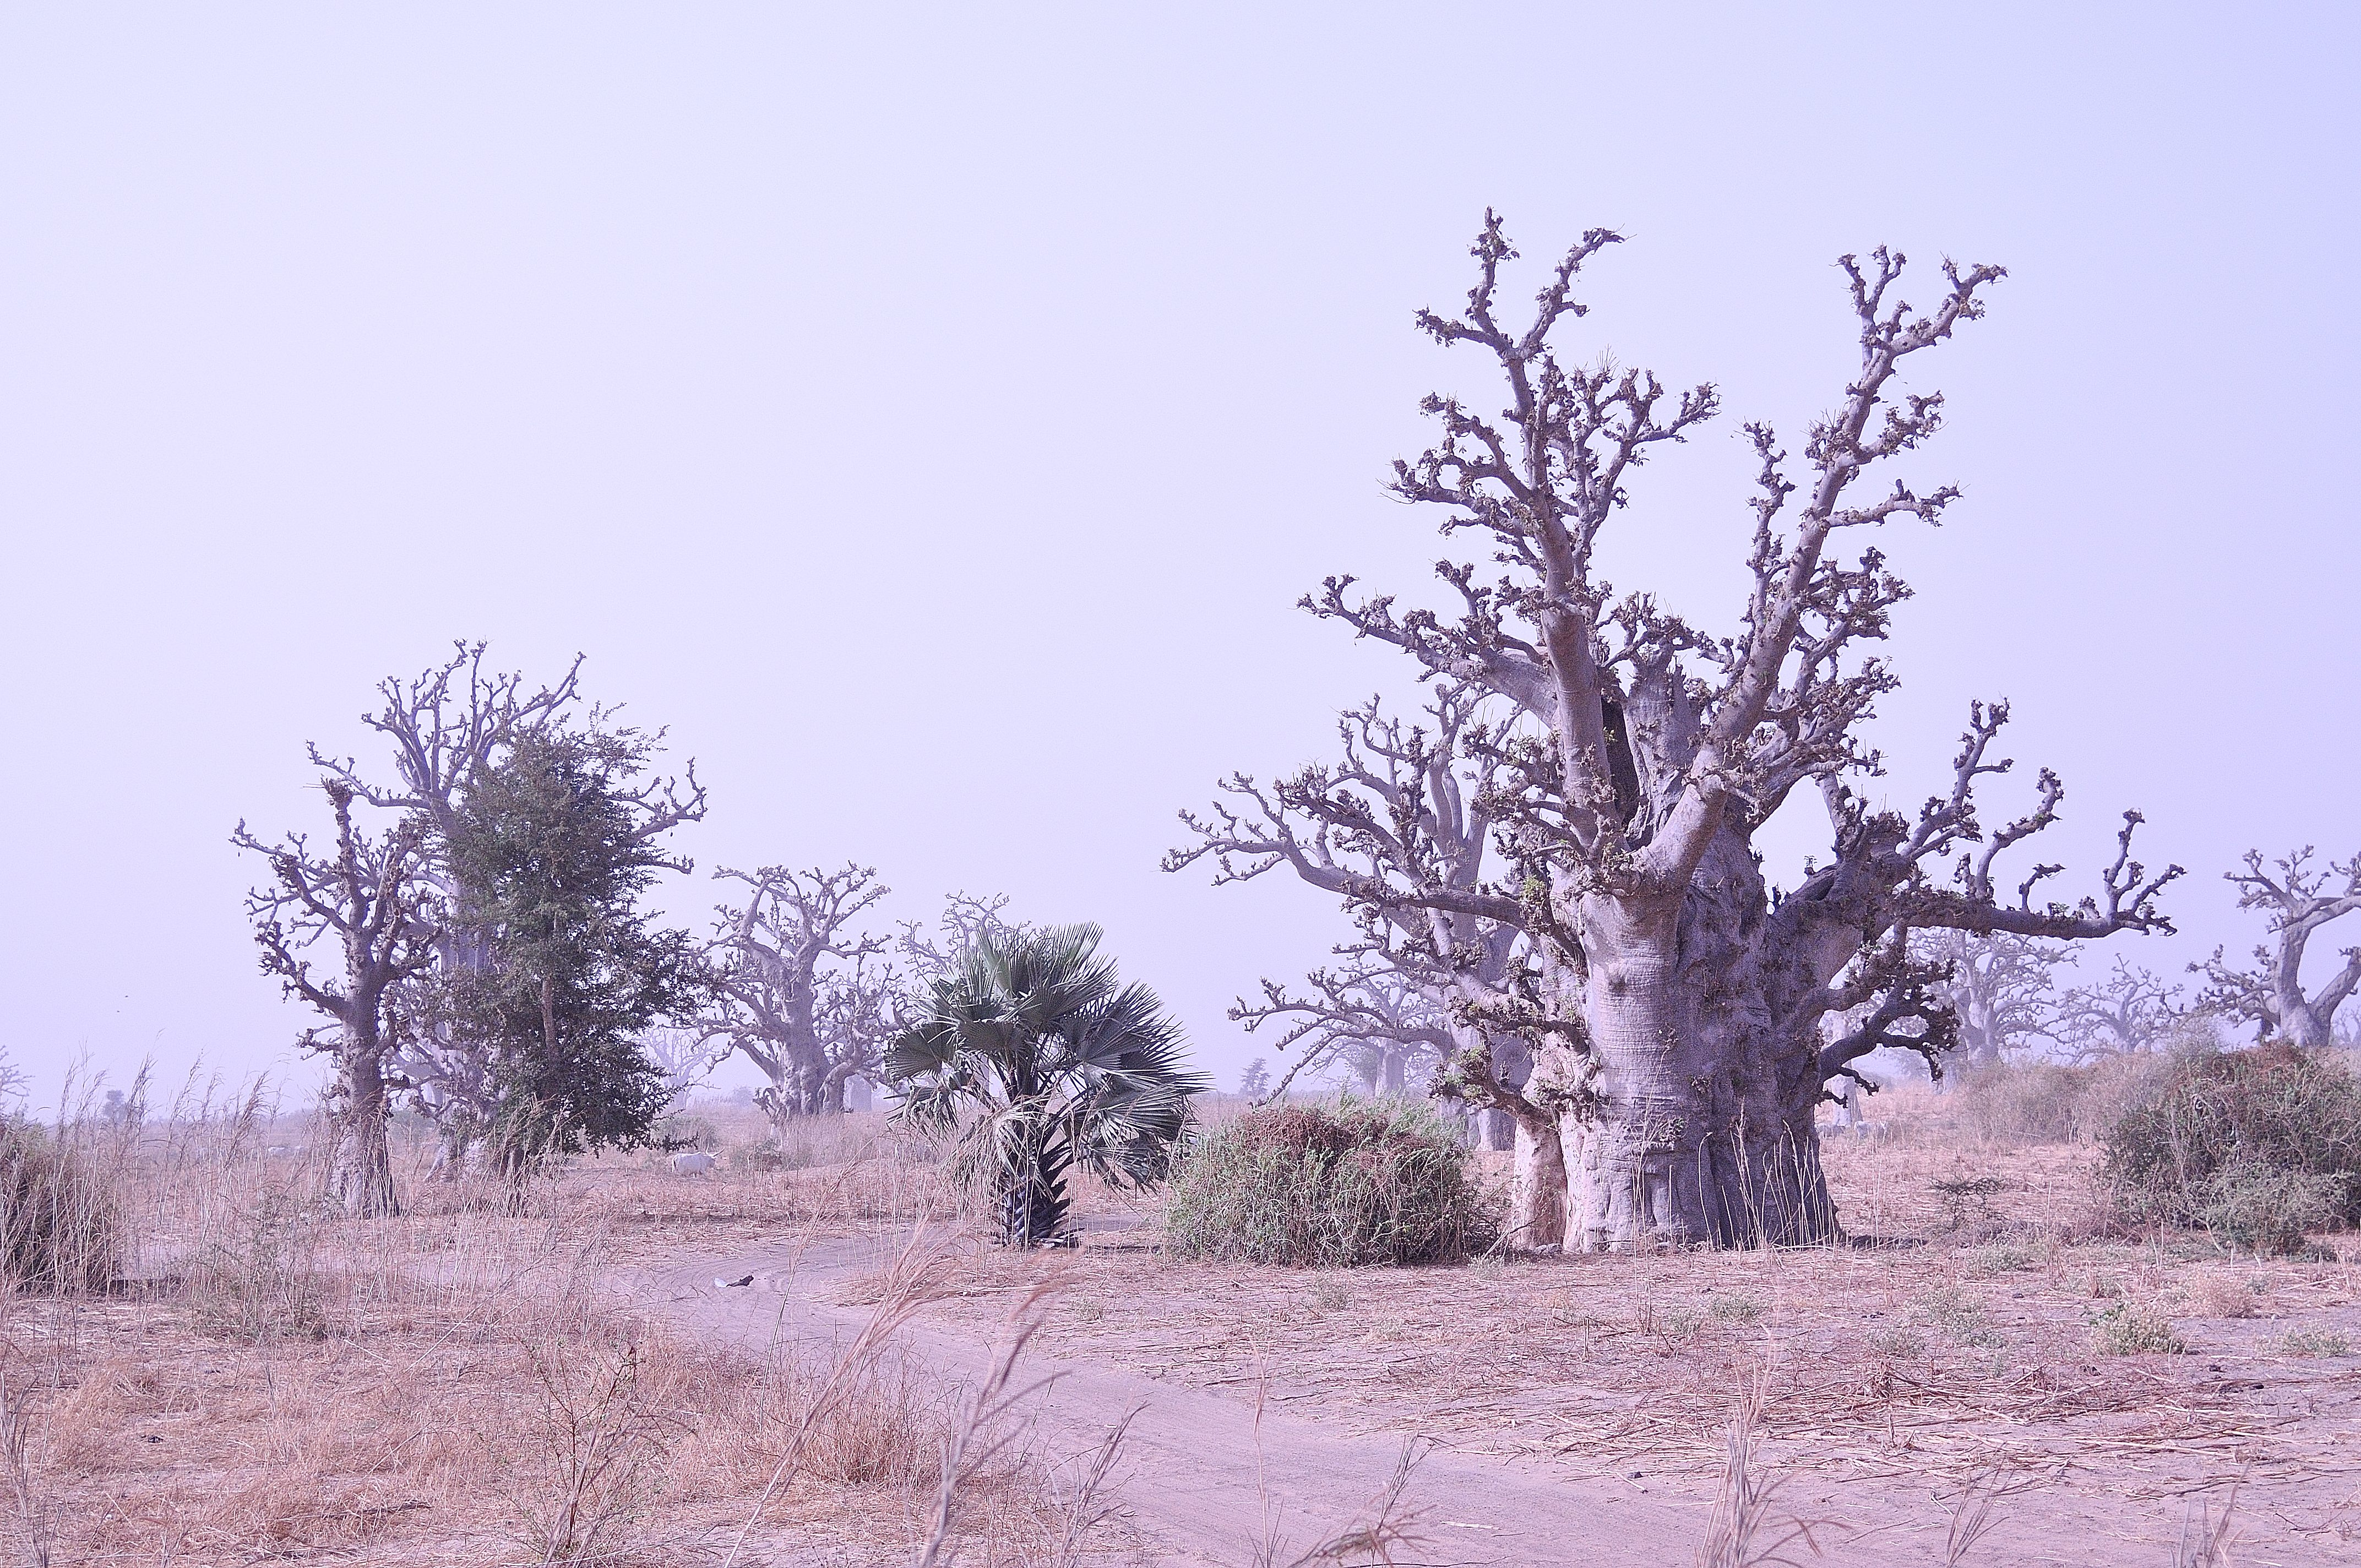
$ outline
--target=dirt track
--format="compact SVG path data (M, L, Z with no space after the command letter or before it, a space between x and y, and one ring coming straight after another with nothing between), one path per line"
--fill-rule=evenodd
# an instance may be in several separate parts
M1318 1401L1272 1399L1258 1415L1251 1393L1193 1388L1093 1359L1028 1356L1027 1372L1057 1379L1041 1398L1040 1428L1062 1450L1085 1451L1136 1407L1118 1491L1148 1563L1238 1568L1261 1561L1257 1542L1274 1533L1284 1542L1279 1563L1366 1520L1403 1453L1401 1434L1365 1432L1317 1416ZM1543 1464L1426 1446L1405 1497L1423 1543L1398 1562L1437 1565L1686 1564L1693 1563L1711 1508L1712 1477L1664 1474L1609 1481L1566 1475ZM884 1242L865 1238L817 1242L798 1253L760 1249L710 1255L642 1275L641 1287L700 1332L757 1343L780 1334L807 1343L851 1337L868 1318L868 1308L837 1304L847 1285L888 1261ZM2000 1527L1962 1563L2103 1566L2169 1563L2191 1505L2186 1497L2123 1501L2032 1488L2003 1499ZM1872 1566L1943 1563L1954 1497L1896 1479L1834 1487L1805 1475L1781 1491L1775 1517L1814 1519L1818 1557L1796 1542L1795 1561ZM991 1353L986 1335L924 1319L906 1331L912 1348L949 1378L972 1378L985 1370ZM2344 1548L2279 1538L2269 1515L2246 1511L2240 1533L2242 1568L2342 1563ZM717 1290L714 1280L752 1273L752 1288Z

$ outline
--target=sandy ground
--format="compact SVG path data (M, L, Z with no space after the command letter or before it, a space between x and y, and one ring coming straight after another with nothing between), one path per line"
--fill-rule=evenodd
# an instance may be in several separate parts
M1053 1378L1037 1415L1051 1444L1082 1450L1136 1408L1118 1487L1140 1563L1257 1563L1274 1535L1297 1552L1364 1519L1408 1447L1418 1460L1404 1499L1422 1543L1395 1561L1436 1563L1693 1563L1720 1482L1728 1415L1747 1378L1765 1379L1757 1482L1775 1486L1767 1541L1807 1526L1784 1555L1836 1564L1944 1563L1954 1530L1989 1497L1991 1531L1958 1562L2022 1564L2168 1564L2192 1522L2235 1499L2237 1561L2250 1568L2361 1562L2361 1362L2284 1352L2295 1326L2361 1338L2352 1262L2223 1262L2147 1247L2057 1241L2059 1211L2087 1188L2080 1157L2060 1150L2004 1159L2006 1190L1962 1209L1931 1191L1946 1157L1901 1150L1844 1173L1852 1212L1882 1227L1852 1247L1784 1253L1525 1261L1468 1268L1334 1273L1198 1268L1159 1255L1151 1214L1101 1213L1078 1251L1023 1257L961 1241L939 1264L940 1296L908 1332L919 1354L945 1376L978 1376L1010 1303L1042 1277L1055 1281L1054 1305L1027 1369ZM862 1284L888 1264L895 1242L872 1235L770 1245L752 1237L648 1260L636 1287L699 1333L744 1341L846 1338L866 1319ZM2187 1354L2103 1357L2092 1348L2090 1315L2127 1297L2172 1313Z
M2241 1568L2361 1561L2361 1236L2339 1234L2301 1258L2241 1258L2196 1237L2128 1235L2098 1208L2088 1147L1971 1148L1940 1127L1828 1151L1851 1245L1789 1251L1497 1260L1453 1267L1316 1271L1200 1266L1161 1252L1159 1209L1082 1185L1084 1245L1022 1255L989 1246L928 1155L851 1117L784 1162L684 1179L649 1157L585 1162L511 1218L423 1186L414 1212L392 1223L305 1220L305 1172L269 1161L191 1166L215 1185L203 1213L150 1237L155 1288L0 1313L0 1558L27 1562L36 1525L53 1518L58 1563L350 1561L411 1565L541 1562L534 1521L591 1432L646 1425L647 1485L618 1488L616 1563L719 1564L745 1528L739 1564L845 1568L908 1564L931 1528L941 1437L1020 1302L1041 1313L1021 1374L1046 1378L1010 1464L971 1489L958 1541L967 1568L1043 1568L1071 1465L1135 1410L1107 1519L1073 1563L1281 1568L1370 1518L1406 1453L1416 1461L1395 1516L1416 1538L1390 1552L1394 1564L1694 1564L1714 1511L1741 1391L1761 1389L1751 1482L1769 1494L1756 1563L2170 1565L2189 1524L2233 1505ZM886 1269L924 1216L928 1288L857 1428L827 1451L862 1467L810 1472L757 1508L807 1383L870 1319ZM2131 1310L2165 1337L2140 1354L2105 1354L2093 1322ZM583 1407L598 1378L630 1365L645 1379L624 1405ZM1990 1532L1958 1552L1954 1530L1981 1516Z

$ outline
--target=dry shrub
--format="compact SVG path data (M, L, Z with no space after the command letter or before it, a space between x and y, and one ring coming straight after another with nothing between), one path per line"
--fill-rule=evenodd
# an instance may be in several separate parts
M525 1353L540 1395L536 1442L520 1471L519 1509L528 1529L523 1543L541 1552L544 1563L579 1563L614 1556L619 1546L643 1529L663 1486L662 1461L687 1420L661 1408L643 1385L642 1344L628 1332L618 1344L609 1335L531 1345Z
M90 1128L70 1124L54 1132L28 1120L12 1117L0 1122L0 1270L5 1270L4 1288L101 1292L124 1272L128 1249L120 1163L108 1157L114 1142Z
M2263 1279L2250 1281L2219 1269L2202 1268L2191 1272L2185 1286L2191 1315L2209 1319L2243 1319L2257 1316L2264 1304Z
M2081 1134L2081 1105L2092 1077L2090 1071L2048 1062L1993 1064L1962 1074L1957 1091L1959 1117L1964 1128L1981 1143L2006 1146L2074 1142Z
M1489 1245L1499 1233L1499 1215L1467 1170L1467 1152L1455 1129L1420 1102L1348 1102L1333 1111L1291 1104L1257 1109L1214 1131L1189 1154L1173 1182L1165 1219L1168 1244L1178 1255L1224 1262L1321 1266L1459 1262Z
M324 1287L316 1258L320 1218L282 1189L266 1188L250 1209L230 1215L224 1234L207 1238L197 1249L181 1282L195 1321L205 1332L244 1340L324 1337L327 1331Z
M695 1372L701 1387L698 1408L710 1430L721 1437L708 1459L730 1477L730 1490L759 1490L797 1443L796 1468L802 1478L827 1487L886 1485L922 1487L931 1483L953 1415L952 1395L905 1354L885 1354L846 1370L829 1389L829 1368L809 1365L780 1351L758 1360L735 1352L713 1352Z
M2289 1252L2301 1246L2307 1232L2361 1222L2361 1080L2334 1054L2273 1045L2230 1053L2177 1056L2145 1078L2103 1140L2105 1175L2130 1209L2143 1219L2197 1226L2257 1252Z

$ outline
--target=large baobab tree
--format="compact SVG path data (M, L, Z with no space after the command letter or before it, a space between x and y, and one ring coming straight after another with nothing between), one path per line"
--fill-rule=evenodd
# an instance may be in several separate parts
M300 833L267 843L240 822L231 841L266 858L271 881L247 894L263 970L280 979L285 991L330 1017L331 1025L303 1032L302 1047L330 1057L336 1072L331 1096L330 1189L349 1213L377 1217L398 1212L387 1136L396 1079L390 1067L410 1026L399 1004L400 988L431 964L441 930L439 903L426 877L428 825L417 815L403 815L383 835L368 836L353 822L354 790L342 777L323 780L335 826L333 849L322 854ZM321 940L333 940L340 950L338 970L316 974L303 954Z
M722 905L710 950L717 973L718 1003L698 1025L708 1038L725 1039L770 1080L756 1098L779 1129L796 1116L843 1111L846 1081L857 1074L873 1077L893 1025L889 1012L895 979L882 959L887 945L884 938L853 931L854 923L890 892L872 869L850 864L835 871L763 867L751 872L717 868L715 878L742 883L747 891L743 905Z
M1874 548L1844 557L1841 537L1900 519L1937 520L1958 493L1893 477L1941 422L1941 395L1900 389L1901 367L1979 316L1999 268L1944 266L1938 300L1922 313L1902 299L1900 255L1843 259L1857 325L1860 365L1805 440L1800 473L1768 424L1747 426L1759 468L1745 598L1727 636L1693 628L1644 592L1616 592L1598 573L1595 550L1648 456L1679 442L1719 411L1711 385L1674 397L1647 371L1562 356L1557 340L1586 310L1573 296L1582 267L1620 236L1591 230L1547 276L1530 318L1510 325L1499 310L1500 272L1516 253L1488 214L1465 312L1416 317L1439 345L1474 347L1499 375L1506 407L1493 416L1454 396L1426 399L1439 442L1394 471L1397 498L1443 511L1442 532L1482 541L1481 560L1442 563L1453 610L1404 609L1332 577L1308 607L1403 653L1473 716L1457 739L1459 762L1494 770L1480 799L1503 863L1472 884L1447 877L1449 836L1429 832L1434 785L1408 806L1402 873L1356 879L1337 891L1375 916L1432 912L1516 931L1513 964L1496 981L1478 977L1483 945L1411 936L1467 990L1460 1015L1488 1035L1521 1037L1533 1063L1510 1108L1554 1126L1565 1173L1566 1245L1591 1250L1663 1239L1733 1244L1825 1236L1836 1224L1818 1164L1814 1110L1830 1079L1880 1043L1921 1038L1950 1023L1905 941L1915 928L2070 939L2168 927L2154 901L2177 867L2151 879L2131 858L2132 813L2096 894L2072 906L2030 899L2056 866L2034 866L2010 897L1995 883L1995 856L2055 821L2063 787L2045 770L2026 814L1989 831L1978 813L1978 785L2010 766L1993 752L2006 707L1976 705L1948 786L1911 818L1872 807L1847 781L1880 768L1860 733L1895 676L1872 652L1907 590ZM1754 837L1799 787L1817 795L1832 839L1827 859L1775 895L1761 872ZM1282 810L1392 827L1340 801L1368 792L1306 778ZM1197 853L1268 855L1219 817L1202 826ZM1872 1001L1875 1025L1825 1042L1821 1020ZM1501 1080L1498 1066L1466 1049L1454 1060L1470 1083ZM1539 1203L1521 1218L1533 1243L1552 1241Z
M2310 865L2315 851L2310 845L2266 866L2259 851L2249 850L2242 870L2224 873L2239 890L2239 908L2268 911L2269 940L2256 947L2251 968L2228 967L2218 947L2209 960L2190 967L2207 979L2199 1005L2256 1025L2260 1038L2277 1038L2307 1047L2331 1042L2335 1012L2361 988L2361 947L2342 949L2343 964L2311 993L2304 991L2301 971L2310 940L2326 925L2361 908L2361 855L2320 868Z

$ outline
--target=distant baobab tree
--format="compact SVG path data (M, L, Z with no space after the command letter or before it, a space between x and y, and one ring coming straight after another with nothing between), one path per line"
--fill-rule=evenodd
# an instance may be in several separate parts
M2154 1049L2188 1025L2210 1033L2211 1023L2181 1003L2182 989L2118 955L2109 974L2098 982L2064 991L2050 1003L2047 1031L2067 1060L2079 1064Z
M304 1030L300 1044L332 1059L335 1074L330 1096L333 1146L328 1161L329 1188L349 1214L381 1217L398 1212L387 1138L394 1093L404 1082L391 1066L404 1032L400 989L432 965L443 930L443 908L426 876L428 823L418 815L403 815L384 834L368 835L353 822L354 789L334 773L322 782L335 828L332 846L322 851L301 832L267 843L240 822L231 841L266 858L271 880L248 894L247 903L265 972L280 979L285 991L330 1018L329 1026ZM337 948L339 962L316 972L303 953L323 939Z
M1945 971L1929 987L1958 1019L1958 1064L1969 1068L1988 1067L2038 1047L2053 1021L2056 971L2072 959L2069 947L2002 931L1983 936L1944 927L1919 933L1914 938L1914 956Z
M1444 536L1474 535L1477 551L1438 566L1452 609L1408 609L1331 577L1306 608L1408 655L1436 698L1465 709L1454 747L1384 780L1349 766L1313 770L1265 795L1236 779L1249 809L1191 822L1200 840L1178 858L1212 855L1233 880L1294 857L1298 875L1330 844L1334 889L1363 923L1400 932L1407 961L1452 979L1454 1014L1484 1041L1459 1044L1447 1077L1465 1095L1518 1118L1521 1241L1598 1250L1664 1239L1730 1245L1826 1237L1837 1225L1817 1157L1815 1112L1828 1084L1878 1045L1937 1045L1953 1021L1908 942L1917 929L2070 940L2171 928L2155 901L2178 867L2152 877L2132 858L2133 812L2094 894L2072 905L2030 900L2059 866L2037 864L2006 891L1995 859L2056 821L2063 786L2045 770L2022 817L1987 828L1977 795L2012 764L1994 753L2007 706L1975 704L1948 784L1912 817L1872 807L1848 782L1881 770L1861 730L1897 678L1874 651L1908 591L1875 548L1839 554L1849 532L1941 516L1959 494L1892 476L1940 426L1942 396L1897 387L1901 367L1981 316L2000 268L1943 264L1938 299L1923 313L1903 300L1901 255L1843 258L1861 357L1832 408L1809 427L1799 473L1769 424L1746 426L1759 470L1751 537L1738 542L1749 585L1730 636L1692 627L1644 590L1617 592L1600 576L1595 551L1646 459L1683 441L1720 408L1710 384L1674 397L1646 370L1561 356L1556 341L1587 310L1573 295L1582 268L1620 236L1592 229L1547 276L1529 320L1503 321L1498 288L1515 250L1488 214L1465 312L1416 317L1438 345L1474 347L1500 377L1501 413L1443 394L1424 400L1440 438L1393 473L1397 499L1442 510ZM1830 844L1791 890L1767 885L1755 836L1799 788L1819 797ZM1487 820L1499 863L1469 876L1453 801ZM1824 1042L1821 1020L1867 1004L1864 1026ZM1499 1045L1513 1038L1532 1060L1521 1087L1503 1068Z
M745 886L744 903L722 905L708 952L717 974L717 999L696 1025L706 1038L725 1042L760 1069L770 1081L755 1097L778 1130L794 1117L844 1110L846 1082L857 1074L874 1080L882 1050L894 1027L888 1013L896 981L884 959L888 941L853 928L890 891L873 869L850 863L835 871L767 866L750 872L719 867L713 875Z
M2310 865L2315 850L2309 845L2265 866L2260 851L2249 850L2241 870L2224 873L2239 890L2239 909L2268 911L2268 941L2255 947L2251 967L2236 970L2225 964L2220 947L2207 961L2189 966L2207 980L2199 1004L2256 1026L2259 1036L2312 1047L2331 1042L2335 1012L2361 988L2361 946L2342 949L2343 964L2309 994L2302 986L2301 969L2311 939L2323 927L2361 907L2361 854L2322 869Z

